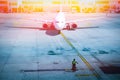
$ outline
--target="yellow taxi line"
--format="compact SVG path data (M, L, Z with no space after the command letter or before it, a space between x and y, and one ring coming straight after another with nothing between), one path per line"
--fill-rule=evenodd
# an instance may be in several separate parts
M100 80L101 77L90 64L79 52L73 45L61 31L60 33L61 35L65 40L77 53L77 54L86 65L90 71L92 71L95 76L96 74L96 77Z

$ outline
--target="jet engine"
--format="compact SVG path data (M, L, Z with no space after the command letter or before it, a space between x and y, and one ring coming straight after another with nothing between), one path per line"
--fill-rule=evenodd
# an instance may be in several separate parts
M71 27L72 29L76 29L77 28L77 24L73 23L72 22Z
M48 29L48 24L45 23L41 26L45 29Z
M67 23L66 27L68 31L69 30L73 30L77 28L77 24L73 23L69 24L71 23Z

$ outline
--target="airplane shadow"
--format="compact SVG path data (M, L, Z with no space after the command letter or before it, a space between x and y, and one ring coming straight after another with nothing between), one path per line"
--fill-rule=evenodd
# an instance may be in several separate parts
M46 30L46 32L45 33L50 36L55 36L60 34L60 30Z

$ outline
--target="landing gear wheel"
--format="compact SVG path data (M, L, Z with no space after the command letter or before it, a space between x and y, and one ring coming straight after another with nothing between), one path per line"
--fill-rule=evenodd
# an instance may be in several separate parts
M62 31L58 30L58 34L62 33L60 32Z
M68 31L69 29L70 31L70 24L68 23L66 27Z

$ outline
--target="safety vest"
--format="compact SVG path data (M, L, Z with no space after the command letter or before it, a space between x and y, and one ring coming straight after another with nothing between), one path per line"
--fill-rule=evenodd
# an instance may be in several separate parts
M77 62L76 61L72 61L72 64L76 64Z

